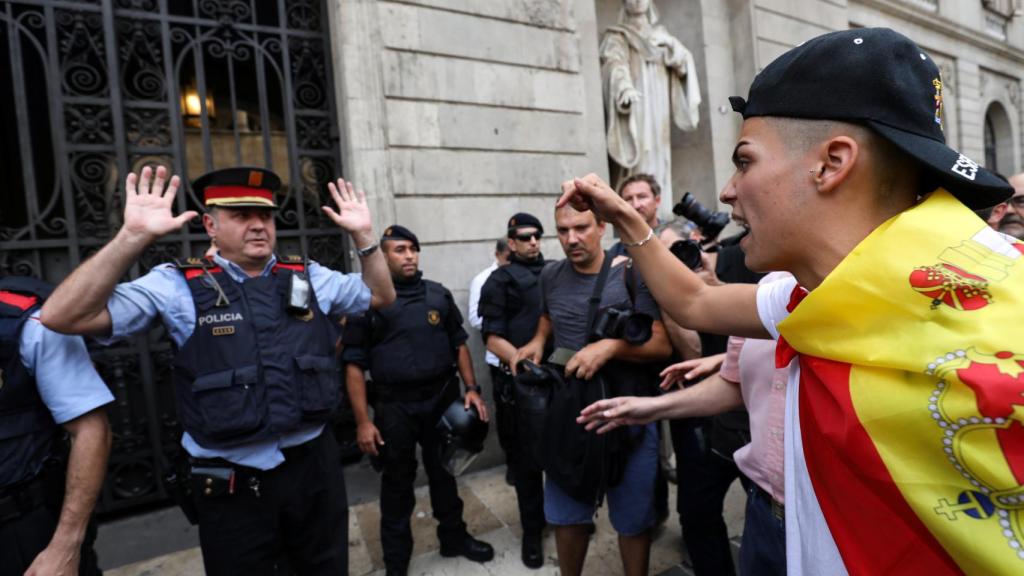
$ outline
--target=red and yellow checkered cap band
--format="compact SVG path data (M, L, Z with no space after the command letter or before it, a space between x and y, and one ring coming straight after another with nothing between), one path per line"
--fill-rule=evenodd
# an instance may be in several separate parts
M244 186L207 186L204 190L204 205L209 206L247 206L277 208L273 196L273 191L269 189Z

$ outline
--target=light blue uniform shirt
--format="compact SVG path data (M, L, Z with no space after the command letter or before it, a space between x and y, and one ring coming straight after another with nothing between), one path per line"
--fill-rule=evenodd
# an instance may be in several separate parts
M34 376L40 396L57 424L63 424L113 401L114 397L95 369L82 337L59 334L43 326L36 315L24 322L19 341L20 359L25 368Z
M180 349L193 333L196 321L195 308L190 290L183 273L171 264L162 264L152 269L148 274L131 282L118 285L107 304L112 322L112 334L108 341L116 341L148 329L154 319L159 316L173 341ZM199 458L222 458L239 465L266 470L274 468L284 461L283 448L300 445L319 436L323 429L323 424L308 424L274 439L261 440L221 449L208 449L198 444L186 431L183 435L182 445L191 456ZM307 273L321 311L328 315L362 314L369 308L371 293L359 274L342 274L310 261ZM213 259L231 278L241 284L250 278L240 267L216 254ZM268 276L277 261L273 255L260 276Z

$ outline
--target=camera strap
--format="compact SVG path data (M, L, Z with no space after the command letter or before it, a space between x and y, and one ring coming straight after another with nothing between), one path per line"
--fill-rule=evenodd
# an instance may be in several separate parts
M602 297L604 287L610 270L612 259L611 255L605 250L603 264L596 281L593 292L589 300L588 314L587 319L587 339L591 338L597 317L597 313Z

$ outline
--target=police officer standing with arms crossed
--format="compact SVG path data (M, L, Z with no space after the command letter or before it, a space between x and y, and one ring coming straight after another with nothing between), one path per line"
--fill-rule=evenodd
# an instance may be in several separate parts
M287 568L302 574L347 574L347 502L342 474L332 434L323 434L324 423L339 399L329 315L351 314L391 303L394 293L383 259L377 252L365 197L342 180L328 186L338 210L325 206L323 212L352 237L362 260L363 276L338 273L312 262L278 260L274 254L276 235L274 194L282 185L275 173L255 167L218 170L199 178L192 186L208 208L202 222L219 251L209 260L157 266L146 275L125 285L116 282L152 242L178 229L197 214L191 210L175 217L170 210L181 181L161 167L154 171L149 168L127 176L123 227L103 249L76 269L55 291L43 308L42 322L55 330L120 339L144 331L159 316L176 347L174 378L177 404L185 432L181 442L188 455L206 574L267 574Z
M455 366L465 385L464 409L474 409L485 422L488 414L474 379L474 373L460 314L449 291L438 283L424 279L418 267L420 247L417 237L406 228L396 225L387 228L380 242L398 295L394 304L359 317L349 317L344 337L345 348L341 359L346 363L347 386L358 428L358 439L361 450L375 458L382 468L381 497L381 542L388 576L405 576L413 549L410 519L415 506L416 446L419 442L430 487L431 507L439 525L437 530L441 556L463 556L478 563L493 559L494 552L491 546L468 535L462 516L463 508L454 477L442 467L438 422L440 414L459 394ZM374 422L369 419L365 370L371 373L375 415Z
M92 545L97 534L90 518L103 481L111 442L109 424L103 407L114 399L94 368L82 339L53 332L39 322L37 310L52 288L47 284L30 278L8 277L0 279L0 575L100 574ZM65 444L64 431L70 437L70 453Z
M499 433L506 435L502 445L507 446L509 465L512 469L523 531L522 560L527 567L538 568L543 566L542 531L545 524L543 505L543 473L539 462L535 462L528 449L530 442L544 442L540 430L519 430L515 399L515 382L510 369L517 349L528 343L534 336L541 313L541 295L539 276L546 263L539 249L544 227L534 215L519 212L509 219L507 229L508 244L510 249L509 264L492 272L481 292L480 314L483 319L482 331L488 350L498 356L502 366L491 369Z

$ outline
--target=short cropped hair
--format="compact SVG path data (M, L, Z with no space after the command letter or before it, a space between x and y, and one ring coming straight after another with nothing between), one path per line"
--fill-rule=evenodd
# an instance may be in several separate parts
M617 191L620 196L628 185L638 182L643 182L647 183L655 197L661 196L661 188L654 176L650 174L643 173L639 173L630 176L621 182Z

